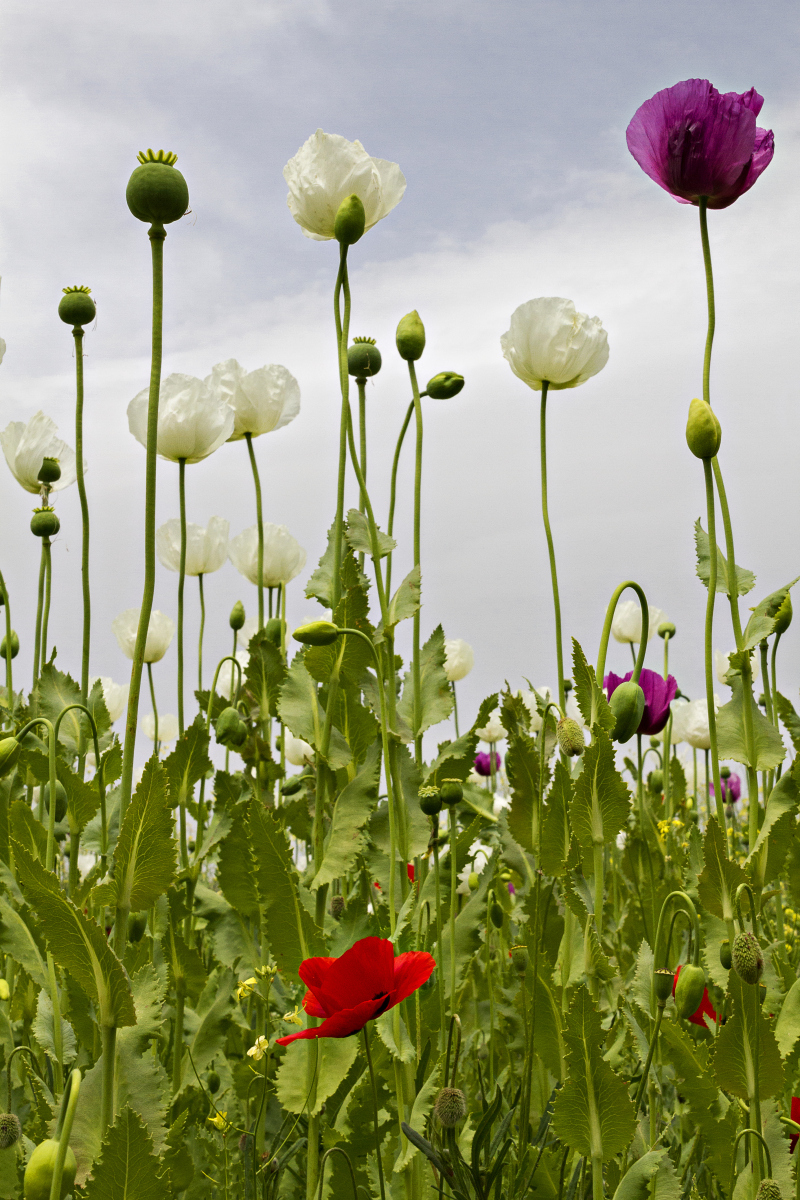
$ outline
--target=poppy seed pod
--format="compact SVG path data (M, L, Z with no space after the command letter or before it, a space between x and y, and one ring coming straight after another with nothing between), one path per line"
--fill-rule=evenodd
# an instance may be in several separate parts
M339 894L332 896L329 908L330 912L334 919L339 920L344 913L345 905L344 897Z
M302 790L303 786L303 775L294 775L284 781L280 789L283 796L290 796L295 794Z
M416 361L421 357L425 347L426 338L424 326L417 311L413 310L402 318L397 326L396 337L396 345L401 358L407 361Z
M58 315L63 322L73 326L81 326L89 324L94 320L96 313L96 306L89 293L91 289L85 286L71 286L63 289L63 295L58 306Z
M382 364L382 358L373 338L357 337L348 350L348 371L351 376L365 378L374 376L380 371Z
M445 806L452 807L462 801L463 797L463 788L462 784L459 780L447 779L442 782L440 791L442 802Z
M660 795L663 791L663 771L659 769L654 769L651 773L648 780L649 788L653 794Z
M654 972L654 989L657 1003L664 1006L671 995L674 981L674 975L672 971L668 969L659 969Z
M265 634L268 640L278 648L281 644L282 635L285 631L286 626L284 621L279 618L270 618L267 622L264 628Z
M57 482L61 477L61 468L57 458L47 456L42 459L42 464L38 473L37 478L40 482L48 485Z
M129 942L134 943L138 943L143 936L147 927L147 914L143 912L131 913L128 918L127 927L127 934Z
M49 1200L56 1160L60 1143L55 1139L47 1139L35 1147L28 1160L24 1175L24 1200ZM67 1147L59 1195L62 1200L74 1190L74 1182L77 1169L76 1159L71 1147Z
M577 721L569 717L563 717L557 722L556 733L559 746L564 754L571 757L582 755L585 749L585 743L582 730Z
M695 456L701 459L711 459L717 455L721 442L721 426L709 404L696 398L691 401L686 429L686 438L688 447Z
M337 211L334 223L334 236L341 245L353 245L364 235L366 224L366 214L363 202L357 194L351 194L342 201Z
M723 969L730 970L732 966L732 953L729 939L726 938L721 941L719 951L719 958Z
M304 644L314 646L326 646L332 644L337 638L340 632L338 627L330 621L318 620L299 627L293 632L293 638Z
M31 520L30 528L33 534L40 537L50 537L54 536L59 532L60 526L60 522L54 510L49 507L46 507L34 510L34 514Z
M12 630L10 640L11 658L15 659L19 652L19 638L16 631ZM7 642L5 634L0 643L0 659L5 659L7 652Z
M771 1178L765 1178L760 1183L756 1193L756 1200L782 1200L782 1193L779 1185L775 1179Z
M426 389L428 396L434 399L449 399L454 397L463 389L465 381L462 375L452 372L445 371L439 373L429 380Z
M237 631L241 630L245 622L245 610L242 602L237 600L231 611L229 618L229 624L231 629Z
M734 940L731 954L733 967L741 979L747 984L754 985L759 982L764 968L764 959L758 940L751 931L739 932Z
M4 1113L0 1115L0 1149L7 1149L19 1141L22 1134L21 1124L18 1117L13 1113Z
M434 786L424 786L419 789L418 796L420 808L424 814L432 817L438 815L442 807L442 801L440 789Z
M675 1002L678 1015L683 1018L688 1019L696 1012L702 1002L704 992L706 984L705 975L702 967L689 964L682 966L675 989Z
M663 621L658 625L657 630L658 635L663 639L670 638L670 639L674 638L676 632L676 628L673 622L669 621Z
M511 948L511 954L512 964L519 975L524 975L527 967L529 957L527 948L523 945L516 945Z
M614 740L622 744L628 741L636 731L641 721L645 706L645 698L642 688L631 679L619 685L612 693L609 703L616 720L613 735Z
M0 777L9 773L15 766L19 758L21 746L15 737L9 736L0 740Z
M453 1128L463 1120L467 1112L467 1107L464 1094L459 1088L445 1087L440 1090L434 1103L434 1114L441 1125L446 1128Z
M221 1079L219 1075L216 1071L213 1070L208 1073L206 1082L207 1082L208 1091L213 1095L218 1091L221 1085Z
M55 817L57 822L61 822L67 814L67 794L63 785L60 781L56 781L56 796ZM50 811L50 783L44 785L42 792L44 804L48 815Z
M126 200L131 213L139 220L153 224L169 224L179 219L186 213L189 203L188 187L183 176L174 166L178 156L160 149L157 153L149 149L137 155L140 164L131 175L126 190Z

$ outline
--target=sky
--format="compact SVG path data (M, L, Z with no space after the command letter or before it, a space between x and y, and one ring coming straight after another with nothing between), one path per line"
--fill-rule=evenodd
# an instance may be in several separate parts
M462 720L470 719L484 696L504 686L555 685L552 601L539 503L538 396L513 376L498 347L514 308L536 295L567 296L607 328L611 352L606 370L580 388L555 394L547 408L550 498L567 648L574 635L595 662L606 604L617 582L635 578L678 627L670 663L686 695L702 694L705 590L694 574L693 524L704 511L702 468L684 445L687 403L701 388L705 295L696 209L678 204L642 173L625 148L625 128L638 105L661 88L690 77L707 77L722 90L758 89L766 98L758 123L776 131L776 158L750 194L709 218L718 298L711 399L724 429L721 461L731 505L738 560L758 575L749 604L800 574L797 383L800 97L796 73L800 20L795 4L774 0L757 20L741 0L649 5L634 2L486 0L286 0L145 0L134 6L87 0L74 10L48 0L4 0L0 71L6 164L0 184L0 332L9 346L0 371L0 428L44 409L74 445L74 366L70 331L56 316L62 286L88 284L99 306L96 325L86 333L87 486L92 520L93 672L125 682L130 669L111 632L111 620L142 597L144 451L128 432L126 406L149 379L150 278L146 228L127 211L124 188L141 149L172 149L189 184L191 214L170 228L165 247L164 369L205 377L216 362L233 356L249 370L271 362L284 364L300 382L303 407L293 424L256 442L268 520L285 524L307 550L307 568L289 588L289 625L321 609L302 595L334 512L338 409L332 306L337 248L305 239L287 210L283 165L317 127L362 141L369 153L399 163L409 183L403 201L351 251L352 333L376 337L385 366L369 389L370 487L379 521L385 525L391 457L409 397L408 375L393 346L398 318L417 308L428 331L422 378L448 368L466 376L465 390L451 402L426 401L422 539L423 635L439 624L475 647L476 668L458 687ZM1 560L22 645L16 679L30 676L39 546L28 530L32 500L0 462ZM234 535L256 520L245 446L236 442L187 470L188 519L228 518ZM57 497L62 530L54 545L52 634L61 668L78 674L80 657L80 518L75 487ZM256 590L228 564L207 580L206 664L229 651L228 612L238 598L253 615ZM410 442L400 470L395 578L410 568L413 461ZM797 699L800 641L794 627L781 642L779 687ZM177 466L159 463L158 523L178 515ZM175 645L155 671L160 710L175 712ZM156 607L175 617L177 576L158 566ZM196 591L188 581L187 679L193 681ZM731 620L719 604L714 642L732 648ZM608 667L629 669L628 647L612 646ZM659 668L661 645L652 644L647 662Z

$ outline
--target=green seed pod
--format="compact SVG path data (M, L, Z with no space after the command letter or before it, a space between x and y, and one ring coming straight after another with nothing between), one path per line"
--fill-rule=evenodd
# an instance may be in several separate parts
M511 954L512 964L519 975L524 975L526 970L529 956L527 948L522 945L516 945L511 948Z
M10 641L11 655L12 659L16 658L19 652L19 638L16 632L12 629ZM0 658L5 659L7 652L7 645L6 636L4 635L0 644Z
M649 790L656 795L660 795L663 791L663 782L664 778L662 769L654 769L650 774L648 780Z
M431 398L444 400L452 398L461 392L464 386L465 380L460 374L445 371L437 374L429 380L425 390Z
M4 1113L0 1115L0 1149L7 1149L19 1141L22 1134L22 1128L18 1117L13 1113Z
M363 203L357 195L351 194L342 201L338 209L334 224L334 232L336 240L342 245L353 245L364 235L366 221L366 216Z
M753 985L759 983L764 967L764 959L758 940L751 931L744 931L736 935L732 949L732 962L734 970L745 983Z
M297 628L292 635L294 639L306 645L319 646L326 646L332 644L339 635L339 628L330 621L322 620L317 620Z
M41 467L36 478L41 482L47 484L51 484L57 482L61 477L61 470L59 460L55 457L48 456L43 458Z
M775 1179L769 1178L765 1178L760 1183L756 1193L756 1200L782 1200L782 1193L779 1185Z
M440 792L442 803L448 807L452 807L462 801L463 797L463 784L458 780L446 779L442 781Z
M490 908L490 918L495 928L500 929L503 927L505 913L499 903L495 899Z
M129 914L127 925L127 931L128 941L132 943L138 943L144 935L147 927L147 914L143 912Z
M694 455L701 459L711 459L717 454L721 443L721 427L709 404L696 398L691 401L686 429L686 439L689 448Z
M731 773L731 769L726 765L720 766L720 776L722 779L726 779L730 778Z
M15 766L19 758L21 748L19 743L15 737L11 736L7 736L0 740L0 777L1 777L11 772Z
M674 638L676 631L675 625L670 621L665 621L660 623L657 629L658 635L663 639L670 638L670 639Z
M208 1073L206 1082L208 1090L212 1095L218 1091L221 1085L221 1080L219 1074L213 1070Z
M413 310L402 318L397 326L396 337L396 345L401 358L407 361L416 361L421 357L424 350L426 338L424 326L417 311Z
M706 984L705 975L702 967L688 964L681 967L675 990L675 1003L678 1016L687 1019L694 1015L697 1011L701 1004Z
M186 213L189 203L188 187L183 176L174 166L178 156L161 150L156 153L149 149L146 153L142 152L137 156L141 165L135 169L129 180L126 191L126 199L129 209L137 219L152 224L169 224L179 219Z
M279 618L270 618L267 622L264 628L267 639L278 648L281 644L282 634L285 633L286 623Z
M453 1128L463 1120L467 1113L467 1107L464 1093L458 1088L447 1087L440 1089L434 1103L434 1113L440 1125L446 1128Z
M616 719L613 735L614 740L622 744L628 741L636 731L641 721L645 705L645 699L644 694L640 686L631 679L619 685L611 695L609 702L612 711Z
M55 817L57 822L62 822L67 812L67 794L63 785L60 781L56 781L56 800ZM43 786L42 795L46 810L49 816L50 808L50 785L48 783Z
M215 723L215 733L217 743L234 747L242 746L247 737L247 728L236 709L229 706L222 710Z
M582 755L585 749L585 743L582 730L577 721L568 717L563 717L557 722L556 733L559 746L562 752L570 757Z
M350 375L359 378L366 378L374 376L380 371L382 364L382 358L373 338L356 337L353 344L348 348L348 371Z
M441 811L442 805L442 801L440 789L434 786L424 786L419 789L418 796L420 808L424 814L432 817L437 815Z
M338 894L332 897L330 903L330 913L336 920L340 920L344 912L345 906L344 897Z
M35 536L42 537L53 537L59 532L60 526L60 522L54 510L50 507L35 509L30 525L31 531Z
M662 744L662 739L656 736L651 736L649 740L649 744L651 748L656 749L660 748Z
M293 775L284 781L280 788L282 796L291 796L296 794L302 790L304 785L304 777L301 775Z
M668 969L659 969L654 972L654 988L656 999L659 1004L665 1004L671 995L674 981L674 975L672 971Z
M61 320L70 325L79 327L89 324L94 320L96 313L96 306L89 293L91 289L85 286L71 286L63 289L63 295L58 306L58 314Z
M229 618L229 625L231 629L237 631L241 630L245 622L245 610L242 602L237 600L231 611Z
M474 892L478 889L480 882L479 875L473 871L468 875L468 886L470 890Z
M724 970L730 970L732 965L732 955L730 942L727 938L721 941L719 951L720 962Z
M59 1143L56 1139L47 1139L34 1148L29 1159L25 1170L23 1187L25 1200L49 1200ZM68 1146L65 1158L59 1195L61 1200L73 1191L77 1165L73 1150Z

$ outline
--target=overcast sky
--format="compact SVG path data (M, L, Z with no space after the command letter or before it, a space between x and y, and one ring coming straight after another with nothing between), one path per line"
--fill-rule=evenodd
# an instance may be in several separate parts
M758 123L776 131L776 158L754 189L730 209L709 216L719 304L711 398L723 426L721 461L731 502L738 559L759 576L750 603L800 573L797 382L800 125L798 7L776 0L758 12L740 0L664 3L518 0L150 1L85 0L76 8L47 0L5 1L1 67L4 140L1 334L9 346L0 373L0 427L44 409L74 445L73 338L55 314L63 285L89 284L98 304L98 321L86 337L87 484L92 518L93 672L126 681L129 669L109 628L114 615L141 599L144 452L127 431L126 407L149 376L150 281L147 229L126 210L124 187L141 148L173 149L189 185L192 214L170 228L166 245L165 372L206 375L218 360L234 356L248 368L282 362L301 382L302 412L288 428L258 440L267 519L286 524L308 551L308 568L290 588L290 625L315 609L302 595L333 515L338 413L331 303L337 248L305 239L288 212L282 166L317 127L362 141L369 153L398 162L409 180L405 198L352 252L353 333L376 336L386 365L370 390L370 473L377 511L385 524L388 468L409 395L405 366L394 352L394 328L405 311L419 309L429 336L420 374L460 370L468 386L453 402L426 402L423 538L424 633L438 624L475 646L476 670L460 687L460 708L468 718L484 695L509 683L555 684L552 608L538 497L538 398L511 374L498 345L514 307L537 295L562 295L605 322L612 354L602 375L550 402L551 507L566 629L595 661L605 605L617 581L633 576L678 625L672 664L685 693L701 694L705 590L695 576L692 525L704 509L702 471L682 439L688 402L700 389L706 305L696 209L677 204L642 173L626 150L624 131L637 105L659 89L691 76L707 77L723 91L756 88L767 98ZM30 674L39 544L27 530L32 502L0 461L1 559L22 644L17 681ZM256 519L244 445L237 442L187 471L189 520L227 517L234 535ZM78 674L80 655L80 520L75 487L57 498L62 530L54 548L53 636L61 668ZM229 649L228 611L238 597L255 613L255 590L228 564L208 581L207 663ZM402 473L396 578L410 566L411 444ZM779 686L796 698L800 639L796 628L782 642ZM159 464L158 522L177 515L177 467ZM174 712L175 646L156 671L160 708ZM175 617L177 577L159 566L155 605ZM731 648L730 619L719 605L716 644ZM189 580L188 644L196 629L196 591ZM613 646L608 666L628 670L628 649Z

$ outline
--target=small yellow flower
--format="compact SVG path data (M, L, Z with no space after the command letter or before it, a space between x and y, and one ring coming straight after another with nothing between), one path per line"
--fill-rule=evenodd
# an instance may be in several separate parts
M269 1045L268 1040L265 1036L261 1035L256 1040L255 1044L247 1051L247 1055L257 1061L259 1061L264 1058L268 1050Z
M207 1120L218 1129L224 1133L230 1128L230 1124L227 1120L227 1110L208 1117Z
M295 1010L285 1013L282 1019L286 1022L302 1028L303 1020L299 1013L299 1009L296 1005L294 1009Z
M256 968L256 974L261 978L273 978L277 972L277 967L272 965L267 965Z
M8 1000L10 995L9 987L7 981L4 979L0 978L0 1000Z
M660 820L658 823L658 830L659 834L662 838L667 836L670 829L670 820Z
M257 981L255 977L251 977L244 981L240 982L236 989L235 994L236 999L239 1000L249 997L257 985Z

